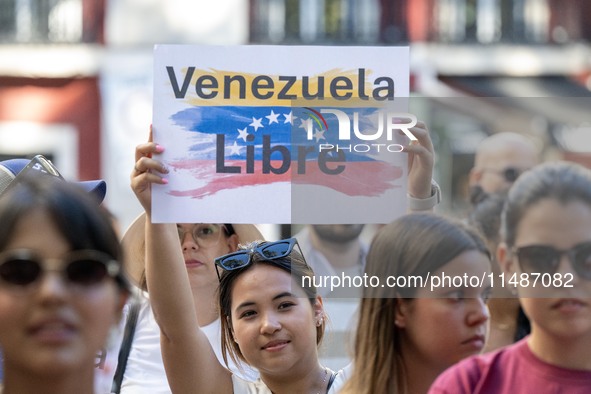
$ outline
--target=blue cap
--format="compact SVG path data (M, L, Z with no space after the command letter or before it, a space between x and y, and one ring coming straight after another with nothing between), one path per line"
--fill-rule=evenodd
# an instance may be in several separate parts
M26 159L9 159L11 160L0 161L0 194L2 194L15 179L17 176L32 160ZM103 201L106 194L106 182L103 180L94 180L90 181L72 182L78 185L83 189L93 194L98 200L100 204Z

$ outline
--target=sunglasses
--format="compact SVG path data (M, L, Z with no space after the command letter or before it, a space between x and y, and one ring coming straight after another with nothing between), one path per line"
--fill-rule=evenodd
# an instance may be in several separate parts
M508 167L502 170L489 169L485 169L482 171L487 172L491 172L500 175L504 178L506 182L511 183L515 182L519 176L520 176L523 171L517 168L513 167Z
M0 192L0 195L5 193L13 186L18 184L19 180L32 174L39 174L48 175L59 179L64 181L64 179L52 162L46 158L42 155L36 155L31 160L17 175L7 188Z
M23 249L18 249L0 253L0 285L5 284L24 288L38 282L45 273L49 271L60 272L62 276L69 284L81 287L90 287L101 283L108 278L115 279L120 275L121 271L120 265L107 254L94 250L77 250L69 253L61 259L61 268L48 268L45 262L31 250Z
M294 246L298 244L299 253L303 255L295 237L274 242L264 242L250 249L241 250L215 258L216 271L218 275L218 279L221 280L221 276L218 267L228 271L239 269L248 266L252 261L252 256L257 253L267 260L271 261L289 256L293 250Z
M512 249L517 257L518 263L522 271L526 273L545 273L554 274L557 270L563 255L567 255L576 273L584 279L591 280L591 240L577 245L568 250L560 250L548 245L532 245Z

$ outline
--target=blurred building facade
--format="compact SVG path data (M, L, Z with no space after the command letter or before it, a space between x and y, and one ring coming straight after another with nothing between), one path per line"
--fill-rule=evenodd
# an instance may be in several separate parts
M0 0L0 158L43 153L53 159L66 177L84 179L102 177L110 184L106 202L125 226L141 211L129 189L129 171L133 166L133 147L146 139L151 117L152 45L166 43L188 44L369 45L411 45L411 110L429 123L437 148L437 175L444 187L447 209L455 209L451 202L460 200L476 143L487 135L504 129L528 133L543 141L549 156L569 158L591 166L590 152L591 126L583 109L591 96L591 2L584 0L219 0L215 2L140 0Z

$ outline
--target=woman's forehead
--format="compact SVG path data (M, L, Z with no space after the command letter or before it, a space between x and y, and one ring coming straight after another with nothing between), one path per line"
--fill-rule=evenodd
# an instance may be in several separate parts
M575 241L584 241L591 238L591 206L580 201L574 200L566 203L553 199L544 199L529 207L524 213L518 225L516 235L516 239L519 243L548 242L555 239L567 238L576 243Z
M290 273L278 267L268 264L259 264L254 265L253 267L245 271L237 277L233 287L232 298L238 299L244 296L260 298L272 298L281 293L288 292L296 296L300 296L305 297L305 293L292 277Z

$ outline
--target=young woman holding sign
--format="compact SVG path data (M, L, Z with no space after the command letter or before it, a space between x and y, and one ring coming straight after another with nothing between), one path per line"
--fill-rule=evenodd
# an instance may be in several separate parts
M325 319L321 299L314 288L303 288L296 280L313 274L297 250L295 240L286 240L273 243L258 243L217 260L221 279L218 302L224 327L225 349L227 353L259 370L261 377L257 382L246 382L234 376L218 362L207 339L198 327L191 293L182 254L177 246L178 234L175 226L151 223L151 196L150 187L152 183L165 184L166 180L160 176L166 172L161 163L151 156L162 151L153 143L149 143L136 150L136 165L132 174L132 188L146 211L146 243L147 281L154 313L161 330L162 352L171 389L176 393L290 393L295 392L336 393L345 380L345 374L336 374L321 365L318 360L317 345L322 337ZM410 160L409 191L415 198L424 199L431 197L431 180L433 160L433 148L426 127L422 123L411 129L419 142L407 147Z

